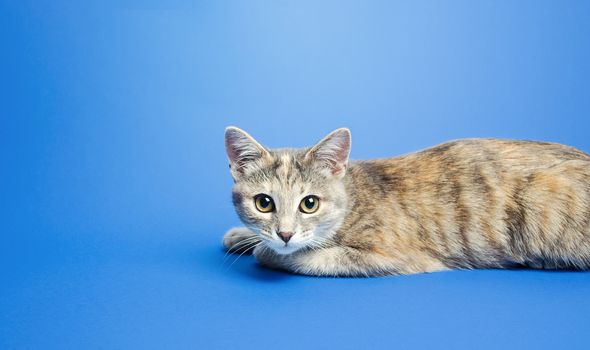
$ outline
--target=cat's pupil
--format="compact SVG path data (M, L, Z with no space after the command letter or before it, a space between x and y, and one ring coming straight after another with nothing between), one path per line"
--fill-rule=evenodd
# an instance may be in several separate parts
M309 209L313 209L315 204L315 201L313 197L308 197L305 201L304 205Z
M262 208L266 208L270 205L271 201L269 197L262 197L260 201L260 205Z

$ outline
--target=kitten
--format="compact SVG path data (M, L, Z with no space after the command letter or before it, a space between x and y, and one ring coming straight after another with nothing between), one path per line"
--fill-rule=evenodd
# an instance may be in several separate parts
M306 275L365 276L419 273L454 269L526 267L552 269L588 269L590 265L590 156L574 148L552 143L490 139L468 139L449 142L426 150L395 158L348 162L351 138L348 128L335 130L311 148L268 150L239 128L227 127L225 134L225 143L234 182L233 202L239 216L247 228L233 228L224 235L223 243L228 250L244 252L251 250L261 265Z

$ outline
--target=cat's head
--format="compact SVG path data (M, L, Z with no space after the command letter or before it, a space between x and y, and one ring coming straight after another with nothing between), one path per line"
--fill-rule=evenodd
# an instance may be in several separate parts
M344 220L347 203L347 197L343 180L347 167L351 141L350 130L343 128L335 130L314 146L306 149L267 149L242 130L235 127L228 127L225 132L225 145L230 164L230 170L235 183L232 192L234 205L239 216L245 225L260 236L264 244L279 254L290 254L304 247L322 246Z

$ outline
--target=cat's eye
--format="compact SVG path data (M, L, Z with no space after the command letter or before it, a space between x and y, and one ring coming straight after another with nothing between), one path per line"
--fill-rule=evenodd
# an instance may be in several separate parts
M257 210L263 213L268 213L274 211L275 208L273 199L269 196L265 194L259 194L254 197L254 199L255 205Z
M316 196L311 195L306 197L300 202L300 203L299 207L300 211L307 214L311 214L315 212L319 209L319 198Z

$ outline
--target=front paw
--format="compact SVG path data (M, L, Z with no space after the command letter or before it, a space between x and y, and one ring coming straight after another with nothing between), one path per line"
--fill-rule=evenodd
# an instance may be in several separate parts
M242 253L251 250L260 242L260 238L256 234L250 230L244 227L237 227L231 229L224 235L223 240L223 245L229 252L236 253Z

